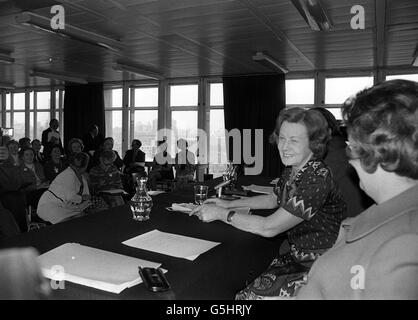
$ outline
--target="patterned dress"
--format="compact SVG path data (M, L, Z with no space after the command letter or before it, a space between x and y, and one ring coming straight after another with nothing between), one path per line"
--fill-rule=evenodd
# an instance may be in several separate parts
M276 257L266 271L235 296L237 300L247 300L260 299L266 296L292 296L296 294L299 287L306 282L306 278L310 268L315 260L335 243L338 235L340 225L346 210L346 204L332 176L330 169L321 160L310 160L296 175L292 180L291 177L291 167L286 168L274 189L278 201L278 205L291 214L305 220L287 231L288 241L290 245L290 252Z

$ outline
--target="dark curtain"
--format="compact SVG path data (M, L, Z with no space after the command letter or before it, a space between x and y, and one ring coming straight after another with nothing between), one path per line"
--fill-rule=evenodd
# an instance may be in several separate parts
M254 155L255 144L254 133L254 129L263 129L263 169L260 175L268 177L277 177L281 172L282 166L276 145L269 144L269 136L273 132L275 125L275 121L281 110L285 108L285 75L262 75L258 76L249 76L223 77L225 127L228 131L234 128L240 129L242 137L242 129L253 129L251 145L251 155ZM229 155L228 159L234 163L243 162L242 152L241 159L233 159L232 146L232 142L229 145ZM242 150L246 146L242 145Z
M100 134L101 132L105 137L105 121L104 100L103 83L91 83L84 85L71 85L65 86L64 111L64 148L67 149L68 142L72 138L82 138L83 135L88 132L89 128L94 124L98 125Z

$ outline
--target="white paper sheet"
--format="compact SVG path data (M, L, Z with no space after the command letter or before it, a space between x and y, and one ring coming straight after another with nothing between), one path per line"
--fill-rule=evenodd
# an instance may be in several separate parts
M272 194L273 192L273 187L269 186L261 186L252 184L248 186L243 186L241 187L245 190L249 190L256 193L268 194Z
M154 230L123 242L122 243L128 246L146 250L193 261L201 254L220 244L219 242L214 242L180 235L162 232L158 230Z
M166 191L156 190L151 190L147 192L149 193L148 194L152 196L154 196L164 193L166 193Z
M122 189L117 188L115 189L109 189L100 191L100 193L114 195L119 195L128 194Z
M79 284L114 293L119 293L125 289L133 286L143 281L138 273L138 266L158 268L161 264L135 258L94 248L81 245L77 243L66 243L39 256L38 259L45 277L56 280L63 280Z

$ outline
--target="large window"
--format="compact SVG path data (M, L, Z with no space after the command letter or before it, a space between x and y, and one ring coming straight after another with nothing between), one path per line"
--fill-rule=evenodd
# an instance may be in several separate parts
M286 91L286 105L301 105L305 106L314 104L315 83L315 79L290 79L285 81Z
M173 139L177 140L181 138L188 140L190 152L196 150L198 119L198 84L187 84L185 85L170 85L170 96L171 118L171 128L174 134ZM170 151L174 157L177 151L175 142L172 145Z
M212 83L209 85L210 95L209 105L210 107L209 132L209 172L213 174L215 178L221 176L226 169L227 159L225 137L225 126L223 104L223 83Z
M329 78L325 78L325 103L328 110L333 113L337 120L341 120L342 116L340 107L346 100L360 91L366 88L373 86L374 80L372 76L368 77L351 77Z
M158 87L136 87L131 89L133 92L133 99L130 114L132 118L133 130L133 137L129 140L138 139L143 143L141 149L146 155L146 161L152 161L156 152L157 146L158 114Z
M114 148L123 158L122 151L122 94L122 88L116 88L114 89L108 89L104 90L105 114L106 132L106 136L113 137L114 141Z
M398 75L390 75L386 76L386 80L392 80L397 79L408 80L418 82L418 74L400 74Z

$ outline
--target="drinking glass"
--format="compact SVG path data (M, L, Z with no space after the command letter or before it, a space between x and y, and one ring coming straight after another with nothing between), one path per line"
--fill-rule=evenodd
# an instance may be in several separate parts
M194 188L195 204L202 205L205 200L207 199L208 193L208 186L202 185L195 185Z

